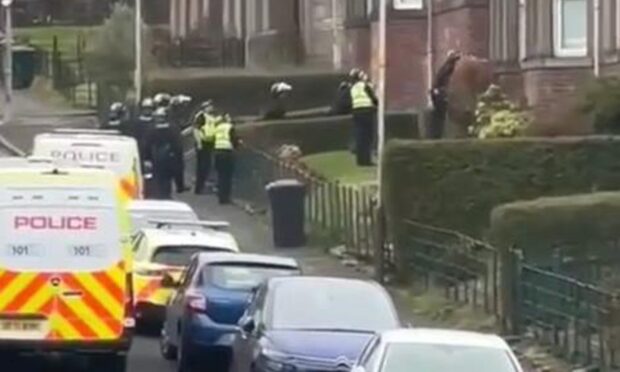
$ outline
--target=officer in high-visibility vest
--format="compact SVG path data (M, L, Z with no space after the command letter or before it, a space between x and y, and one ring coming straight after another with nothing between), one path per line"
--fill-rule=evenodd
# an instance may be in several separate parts
M225 114L217 119L214 132L215 136L214 148L215 152L215 166L217 174L217 189L218 199L220 204L229 204L231 201L232 183L235 161L235 149L239 146L240 142L236 135L233 123L229 115Z
M194 127L193 132L195 141L196 155L196 173L195 188L194 192L198 195L203 193L205 185L209 178L213 160L213 153L215 138L215 122L216 118L213 115L213 106L212 101L206 101L201 105L201 109L194 119Z
M359 166L372 166L372 148L375 129L375 124L376 108L378 104L378 100L372 87L368 81L366 74L362 71L358 69L354 69L350 72L350 76L352 85L350 90L355 134L355 141L356 159Z

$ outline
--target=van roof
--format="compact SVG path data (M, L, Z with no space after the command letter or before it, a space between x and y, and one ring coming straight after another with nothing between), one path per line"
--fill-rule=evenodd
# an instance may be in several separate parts
M56 167L50 164L39 164L35 167L15 165L4 168L0 167L0 175L13 175L17 176L22 175L38 175L47 173L57 171L61 174L101 177L103 178L115 175L112 171L104 169L83 168L77 167Z
M95 140L105 142L125 142L129 143L136 142L134 138L126 136L118 135L102 134L80 133L44 133L36 136L35 140L51 139L60 140Z

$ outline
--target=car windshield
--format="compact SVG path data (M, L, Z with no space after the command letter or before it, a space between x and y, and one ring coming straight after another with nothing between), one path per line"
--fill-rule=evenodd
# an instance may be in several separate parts
M398 327L398 322L391 301L382 289L372 284L360 282L349 283L336 281L305 281L296 283L283 283L275 288L271 308L271 326L275 329L343 331L351 331L374 332Z
M188 265L193 255L202 252L227 252L223 249L203 246L163 246L156 249L152 257L152 262L169 266L184 266Z
M516 372L517 370L509 355L505 350L493 348L461 346L438 344L398 343L388 346L383 366L382 372L411 372L414 365L416 370L426 372Z
M299 275L299 270L295 268L279 266L259 265L248 263L228 263L226 264L213 264L205 268L204 275L205 281L211 285L224 289L245 291L253 289L269 278L276 277Z

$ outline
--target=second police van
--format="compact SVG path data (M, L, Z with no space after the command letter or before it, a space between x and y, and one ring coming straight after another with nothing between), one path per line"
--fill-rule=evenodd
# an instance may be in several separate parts
M88 164L99 165L114 172L120 181L123 194L129 199L142 199L144 192L143 187L142 168L137 141L133 138L119 135L114 132L91 130L57 130L56 132L37 135L34 140L33 155L39 157L51 158L63 163Z
M0 165L0 289L0 356L8 352L76 353L86 356L92 367L110 372L122 372L126 370L126 359L135 325L133 302L132 256L129 238L130 224L125 199L119 192L117 179L110 170L76 168L64 168L42 162L35 165L22 164L15 160ZM5 365L7 361L0 360L0 365Z

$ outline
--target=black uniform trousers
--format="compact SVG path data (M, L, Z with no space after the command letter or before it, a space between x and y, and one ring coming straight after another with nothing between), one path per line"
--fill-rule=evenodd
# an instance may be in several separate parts
M177 166L174 171L174 175L173 175L177 193L180 193L186 191L185 180L185 163L184 154L182 153L178 155L181 158L177 159Z
M231 201L232 184L234 171L235 159L234 150L215 150L215 167L217 174L217 183L218 199L220 204L229 204Z
M157 199L162 200L172 200L172 186L174 175L171 171L164 169L157 169L157 166L156 166L153 174L156 185L157 191Z
M433 109L431 115L431 130L430 137L433 139L441 139L443 135L445 124L447 118L448 102L445 94L439 93L432 93L431 97L433 106Z
M375 118L376 114L374 108L365 108L363 109L358 109L353 111L353 116L355 136L355 148L357 165L362 166L372 166L372 150L375 128Z
M196 148L196 169L195 180L196 178L195 191L197 193L202 193L204 189L205 185L209 178L211 171L213 159L213 143L203 143L201 148Z

